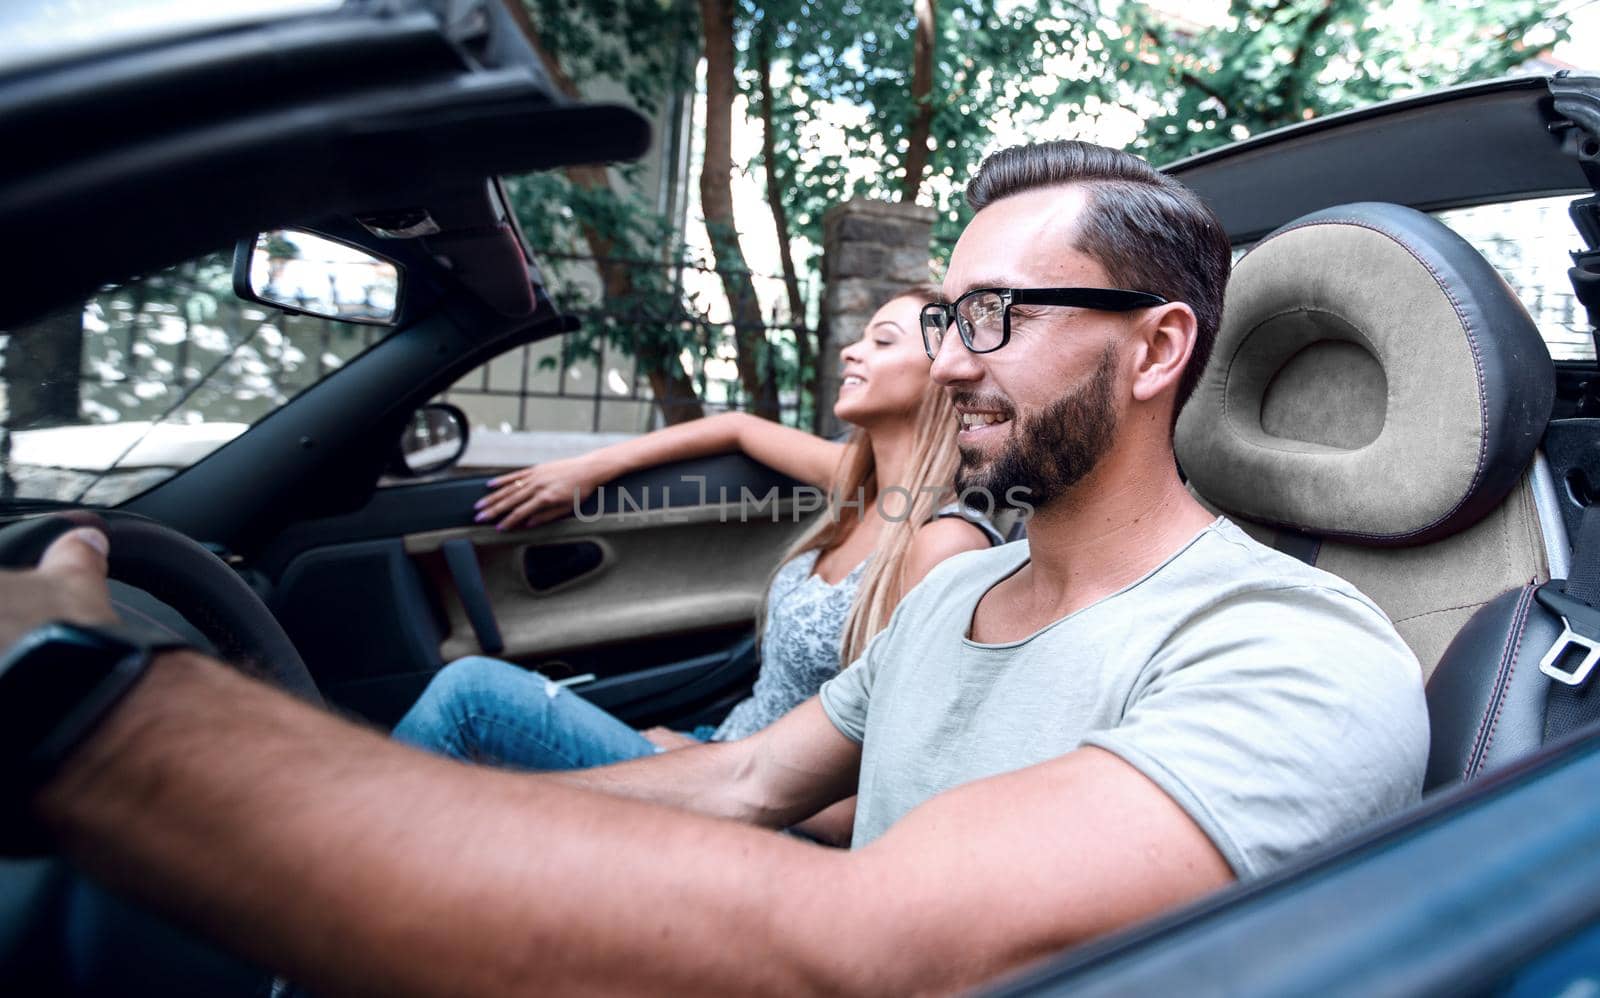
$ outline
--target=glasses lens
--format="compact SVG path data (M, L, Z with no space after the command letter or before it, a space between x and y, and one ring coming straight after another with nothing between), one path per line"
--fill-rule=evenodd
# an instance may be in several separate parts
M981 292L964 299L958 311L958 318L967 334L971 348L977 353L997 349L1003 341L1005 304L1000 295L992 292Z
M944 335L948 328L948 320L943 306L930 304L921 312L921 327L926 352L931 357L937 354Z

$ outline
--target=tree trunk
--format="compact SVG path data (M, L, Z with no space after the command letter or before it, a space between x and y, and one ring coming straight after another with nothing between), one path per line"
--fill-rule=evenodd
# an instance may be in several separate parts
M694 383L676 354L660 344L634 342L630 350L637 362L644 367L658 408L666 425L673 425L704 417L704 409ZM608 299L627 301L634 296L633 274L629 266L602 258L598 264L601 273L603 291ZM608 257L613 249L609 240L590 226L585 225L581 227L593 254L598 258Z
M655 367L647 367L647 376L658 407L666 425L674 425L702 418L704 414L703 406L697 394L694 382L683 369L677 358L673 358L671 372L665 372Z
M770 27L763 21L758 42L761 113L763 128L763 159L765 166L767 198L774 220L782 270L796 341L800 392L816 397L815 370L810 371L812 350L811 334L806 325L806 310L793 257L790 228L777 170L773 129L773 93L771 83L771 44Z
M644 366L658 407L667 426L704 417L704 408L693 381L676 354L635 344L632 352L636 360ZM635 289L629 265L613 258L615 248L610 239L590 224L580 226L599 273L606 297L631 298ZM507 5L552 80L565 97L575 100L582 99L577 86L558 61L544 49L521 1ZM575 185L587 190L610 188L610 177L606 167L598 165L579 165L566 168L564 172Z
M9 410L5 425L9 431L76 424L80 421L80 384L83 343L82 306L74 306L11 329L4 353L4 377Z
M936 37L936 13L935 0L915 0L913 5L917 22L915 32L913 73L911 87L911 96L915 106L909 130L908 145L900 200L905 203L914 203L920 190L929 159L929 143L933 113L932 98Z
M736 344L736 367L752 412L775 421L779 414L776 382L771 376L762 317L754 286L738 240L731 194L732 157L731 150L732 107L736 90L732 0L699 0L706 60L706 114L703 161L700 182L702 208L719 276L730 304Z
M665 425L673 425L704 417L704 409L693 381L675 353L647 343L636 342L630 345L630 352L645 369ZM635 295L635 287L630 266L613 258L615 248L611 240L591 225L583 223L580 227L601 276L603 293L608 300L631 301ZM567 169L568 176L578 186L591 189L610 183L604 166L581 166Z

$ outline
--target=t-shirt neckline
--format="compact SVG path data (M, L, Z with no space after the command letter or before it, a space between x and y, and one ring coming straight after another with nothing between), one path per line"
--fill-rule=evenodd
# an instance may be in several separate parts
M1218 516L1181 545L1159 564L1123 587L1065 616L1052 621L1035 631L1015 641L999 643L976 642L970 637L973 621L978 605L991 590L1014 575L1031 562L1031 553L1006 573L983 588L965 613L966 624L960 636L965 646L981 650L1009 650L1028 644L1055 628L1134 590L1161 572L1192 547L1204 536L1219 529L1226 521L1225 517Z

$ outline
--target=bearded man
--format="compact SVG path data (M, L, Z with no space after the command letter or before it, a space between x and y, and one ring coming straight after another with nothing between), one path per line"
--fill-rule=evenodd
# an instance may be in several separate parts
M322 993L674 992L895 994L953 990L1279 865L1297 852L1408 805L1421 791L1428 728L1419 665L1379 609L1343 581L1258 544L1189 496L1174 466L1171 429L1215 338L1231 253L1220 223L1193 194L1131 155L1064 141L1007 150L988 159L968 190L977 213L954 251L943 294L923 312L923 340L959 411L963 490L1027 498L1030 540L949 559L903 600L889 627L817 697L758 735L578 773L529 775L472 767L424 755L322 714L191 652L165 653L31 799L31 816L76 859L108 880L189 920ZM0 644L49 619L107 621L102 536L78 531L56 542L36 572L0 576ZM832 850L764 830L787 826L859 792L852 851Z

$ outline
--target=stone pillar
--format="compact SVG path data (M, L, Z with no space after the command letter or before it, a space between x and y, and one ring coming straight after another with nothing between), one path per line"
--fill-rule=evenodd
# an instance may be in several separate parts
M884 302L909 285L931 280L930 253L931 230L938 213L930 207L857 198L831 207L824 216L823 296L819 339L817 408L819 432L831 438L846 427L831 414L840 379L838 350L859 338L869 318Z

